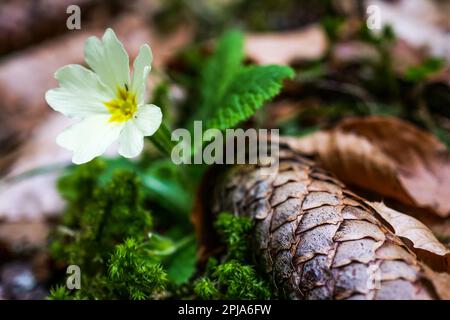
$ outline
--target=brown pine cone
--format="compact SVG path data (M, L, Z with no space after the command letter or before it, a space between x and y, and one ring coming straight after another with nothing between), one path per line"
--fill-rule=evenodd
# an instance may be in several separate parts
M393 230L374 209L367 205L365 201L351 192L340 182L329 173L319 168L311 161L286 147L282 147L280 153L280 163L270 176L260 174L260 167L253 165L234 166L226 175L225 181L215 192L213 211L216 214L223 211L228 211L240 216L247 216L253 219L255 226L253 240L254 253L257 262L273 281L281 296L296 299L439 299L439 295L425 272L425 268L405 243L394 234Z

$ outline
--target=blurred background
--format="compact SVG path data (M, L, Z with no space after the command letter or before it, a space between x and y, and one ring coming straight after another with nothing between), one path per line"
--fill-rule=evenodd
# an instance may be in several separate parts
M83 50L85 38L92 35L100 36L108 26L113 28L133 59L141 43L149 43L153 50L154 62L149 84L151 100L158 100L167 113L174 128L195 106L189 105L187 97L195 87L192 80L202 66L201 55L207 55L215 39L228 29L239 29L245 32L245 52L247 61L259 64L285 64L294 67L297 73L295 79L287 84L283 92L252 119L248 125L259 127L280 128L282 134L299 136L329 126L347 116L362 115L396 115L432 132L446 145L450 144L450 0L392 0L388 1L326 0L322 1L282 0L142 0L130 1L108 0L1 0L0 5L0 298L43 298L47 289L36 284L49 277L45 264L47 258L41 249L46 246L47 233L65 206L55 187L55 182L62 169L70 164L71 154L55 145L55 136L71 122L46 106L44 93L57 85L52 76L60 66L72 63L84 63ZM68 30L66 22L70 14L66 12L68 5L78 5L81 10L81 30ZM371 31L367 26L369 5L378 6L381 27Z

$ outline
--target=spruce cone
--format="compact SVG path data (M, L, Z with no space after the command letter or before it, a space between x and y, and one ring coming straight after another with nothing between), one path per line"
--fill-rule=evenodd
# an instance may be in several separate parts
M255 224L253 245L256 261L270 277L281 295L293 299L440 299L439 295L425 272L425 268L405 243L393 233L393 229L387 224L375 210L367 205L364 200L347 190L344 185L330 174L319 168L310 160L292 151L287 146L281 147L279 167L269 176L261 176L257 165L234 166L226 175L225 181L215 190L213 209L213 213L228 211L241 216L247 216L253 219Z

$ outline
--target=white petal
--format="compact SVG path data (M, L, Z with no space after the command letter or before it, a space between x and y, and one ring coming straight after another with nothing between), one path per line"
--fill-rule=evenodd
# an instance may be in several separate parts
M124 125L123 131L122 129L119 140L119 154L127 158L131 158L135 157L141 153L143 149L143 143L144 137L142 132L137 128L133 122L129 121Z
M144 136L149 136L154 134L160 126L162 121L162 113L160 108L154 105L148 104L147 105L143 105L139 107L134 117L133 121L139 129L143 132Z
M118 138L123 127L123 123L109 122L110 115L97 115L85 119L80 122L73 125L62 132L56 139L57 144L74 152L72 160L75 164L79 164L87 162L104 153L109 146Z
M132 78L131 89L134 93L135 92L138 98L138 103L144 103L144 99L146 83L148 75L151 69L152 58L153 60L152 53L150 47L146 44L141 46L138 55L134 61L133 76Z
M72 64L60 68L55 74L55 79L60 83L60 88L58 88L47 91L45 98L47 102L53 109L62 113L67 116L75 116L84 117L100 113L107 113L108 111L103 102L111 100L114 96L114 93L100 81L96 74L82 66Z
M97 73L101 80L115 92L118 86L123 87L129 84L129 57L121 42L117 38L113 30L108 27L101 41L96 37L91 37L86 40L85 49L85 58L88 65Z

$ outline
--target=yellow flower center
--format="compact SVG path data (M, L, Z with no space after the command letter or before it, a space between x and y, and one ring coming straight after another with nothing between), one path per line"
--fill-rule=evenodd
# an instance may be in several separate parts
M124 122L129 120L134 115L137 110L137 101L135 93L129 91L127 86L124 88L118 87L117 94L116 98L104 103L111 115L110 122Z

